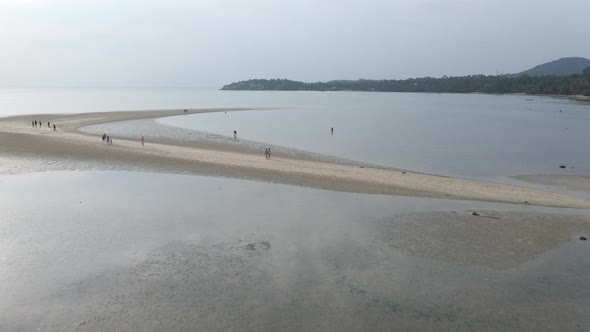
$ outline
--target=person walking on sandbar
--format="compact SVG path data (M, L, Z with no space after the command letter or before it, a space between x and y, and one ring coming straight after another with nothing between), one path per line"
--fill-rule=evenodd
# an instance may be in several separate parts
M141 140L139 141L141 141L141 145L144 146L144 140L145 142L144 137L145 136L141 136Z
M53 124L53 131L56 131L56 126L57 125Z
M103 143L105 143L106 137L107 137L105 132L104 134L103 132L102 139Z

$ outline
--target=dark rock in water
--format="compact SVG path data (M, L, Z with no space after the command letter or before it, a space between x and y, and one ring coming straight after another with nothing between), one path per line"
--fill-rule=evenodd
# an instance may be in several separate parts
M364 168L364 166L360 166L360 168Z
M528 201L524 201L524 204L529 204L529 202Z
M472 215L475 216L480 216L477 212L473 212Z
M402 174L406 174L406 172L402 172Z
M560 165L559 167L563 169L567 168L566 167L565 165Z
M579 239L583 241L586 241L588 239L586 237L582 236L581 235Z

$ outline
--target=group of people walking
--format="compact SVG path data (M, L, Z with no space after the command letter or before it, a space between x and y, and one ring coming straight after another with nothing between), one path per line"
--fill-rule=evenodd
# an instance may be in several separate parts
M112 138L105 133L102 136L102 142L109 145L112 145L113 141Z
M33 120L32 123L32 127L35 128L41 128L43 127L43 123L41 121ZM47 123L47 126L50 130L51 128L51 124L49 120ZM54 122L53 127L53 131L56 131L56 126Z

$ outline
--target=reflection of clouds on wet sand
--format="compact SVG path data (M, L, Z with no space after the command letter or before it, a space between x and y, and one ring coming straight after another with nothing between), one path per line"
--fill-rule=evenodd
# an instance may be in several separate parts
M590 233L587 211L433 199L343 193L248 181L204 177L124 172L45 172L0 177L0 254L0 321L1 329L98 330L315 330L504 330L575 329L577 324L587 327L590 293L588 242L576 240L578 235ZM473 210L499 219L471 216Z
M262 330L339 330L386 329L396 326L408 330L421 330L425 328L464 330L490 328L502 330L520 328L525 320L528 327L543 328L548 325L534 323L537 314L542 313L551 326L569 329L574 327L584 306L583 301L577 313L569 308L576 301L575 288L590 285L567 274L554 274L540 263L541 269L532 273L502 273L402 257L391 259L391 255L374 255L371 246L349 248L362 253L349 257L331 251L314 258L315 264L293 266L293 261L277 261L273 256L273 250L257 238L229 243L219 243L206 246L187 243L172 243L154 251L138 264L127 269L117 269L70 285L70 289L53 297L50 305L58 308L66 304L67 315L57 315L53 327L60 329L60 322L71 320L84 324L80 328L90 330L98 329L141 330L151 329ZM289 275L289 280L277 279L280 269L298 271ZM554 308L553 301L561 304ZM70 308L71 302L79 305Z

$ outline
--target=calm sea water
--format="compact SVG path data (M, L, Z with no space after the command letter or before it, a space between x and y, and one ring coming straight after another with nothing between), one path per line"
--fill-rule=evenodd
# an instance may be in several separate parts
M67 89L0 89L0 117L4 116L24 114L71 113L128 110L203 108L214 107L244 107L253 108L260 107L313 106L328 102L321 93L273 92L263 92L200 90L185 88L160 88L154 89L118 88L89 88Z
M301 93L301 98L316 99L316 104L293 109L272 111L267 110L205 114L164 118L157 121L163 124L229 136L236 130L240 138L322 153L353 160L438 174L484 179L534 173L590 173L590 106L562 99L538 98L528 101L522 96L499 96L481 95L358 93L329 94L320 97L316 94L308 95ZM567 165L567 170L560 169L559 165Z
M374 93L352 92L266 92L202 91L190 89L0 89L0 116L34 113L68 113L101 111L208 107L289 108L278 111L254 111L184 116L158 120L163 124L229 136L236 129L240 138L336 156L365 162L438 174L485 179L496 179L512 175L536 173L590 173L590 104L579 103L564 99L540 97L510 96L506 95ZM330 135L331 126L335 129L334 136ZM560 169L558 165L567 165L568 169Z

